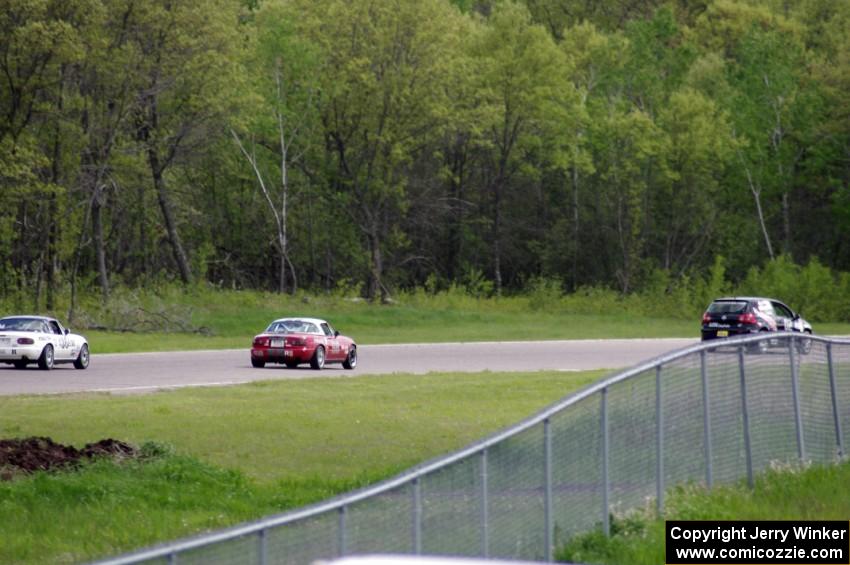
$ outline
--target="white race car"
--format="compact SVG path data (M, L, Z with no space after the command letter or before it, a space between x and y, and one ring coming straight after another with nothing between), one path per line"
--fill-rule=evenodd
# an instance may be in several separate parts
M0 362L13 365L18 369L24 369L30 363L36 363L40 369L49 370L57 363L72 363L76 369L84 369L88 367L90 358L88 342L83 336L72 333L54 318L39 316L12 316L0 318Z

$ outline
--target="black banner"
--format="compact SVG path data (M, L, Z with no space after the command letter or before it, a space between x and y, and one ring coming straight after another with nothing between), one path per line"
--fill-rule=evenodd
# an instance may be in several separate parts
M804 564L819 565L850 564L850 524L846 521L674 521L666 521L666 564L672 565L731 564L741 565Z

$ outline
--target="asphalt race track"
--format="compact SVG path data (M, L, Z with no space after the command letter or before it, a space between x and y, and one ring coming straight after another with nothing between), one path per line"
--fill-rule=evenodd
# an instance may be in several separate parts
M103 392L123 394L152 392L156 390L198 386L224 386L260 380L350 376L402 373L505 371L618 369L631 366L676 349L695 344L699 339L627 339L554 341L376 345L360 345L357 368L348 372L339 365L330 365L317 372L304 365L294 369L272 364L261 369L251 368L249 349L204 351L92 355L88 370L75 370L71 364L59 365L51 371L42 371L32 364L25 370L16 370L10 365L0 365L0 396L28 394L53 394L83 392Z

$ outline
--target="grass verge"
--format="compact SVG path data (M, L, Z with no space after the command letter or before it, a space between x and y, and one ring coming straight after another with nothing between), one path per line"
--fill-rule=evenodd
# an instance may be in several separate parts
M665 518L680 520L846 520L850 514L850 497L841 495L850 483L850 461L837 465L806 468L774 468L756 478L754 489L750 490L744 483L718 487L711 492L700 486L690 485L673 489L666 498ZM574 538L557 552L556 561L614 565L618 564L655 565L665 562L665 527L663 518L657 517L654 508L617 517L612 522L612 536L608 539L599 531Z
M262 382L233 387L189 389L138 396L82 395L0 398L0 437L48 436L61 443L79 445L109 437L139 445L151 441L172 446L174 452L146 464L129 461L119 464L96 462L75 473L38 474L0 485L0 562L5 563L79 562L301 506L390 476L422 461L448 453L521 419L602 376L600 371L581 373L562 372L399 375L360 378Z
M313 316L327 319L342 332L353 337L361 344L573 339L698 337L702 309L680 304L668 296L666 301L640 295L621 296L612 292L600 291L563 295L556 289L551 292L531 292L525 295L481 298L459 289L430 294L421 290L396 295L392 304L370 304L343 291L316 295L299 294L295 296L257 291L241 291L217 289L201 285L189 287L161 285L150 291L117 287L105 302L99 295L84 295L70 325L89 339L93 353L235 348L248 348L252 336L260 332L275 318L285 316ZM816 332L826 335L850 334L850 324L815 324ZM20 304L0 302L0 314L6 315L32 309ZM54 315L67 320L67 300L60 295Z
M477 313L463 312L436 312L396 306L371 306L375 310L345 314L329 311L299 311L327 320L344 334L353 337L360 345L371 344L545 340L631 338L698 337L693 323L664 319L649 320L623 316L600 316L529 312L521 314L506 312ZM90 342L93 353L123 353L127 352L249 348L253 336L263 331L274 317L289 315L290 310L280 309L279 314L266 312L252 317L253 323L244 323L224 334L218 328L211 336L185 333L129 333L94 331L82 332Z

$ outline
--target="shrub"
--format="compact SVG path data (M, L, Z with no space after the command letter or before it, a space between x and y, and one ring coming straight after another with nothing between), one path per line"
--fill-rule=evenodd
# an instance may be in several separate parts
M785 302L794 309L804 314L808 320L819 322L847 320L850 315L850 296L848 292L850 280L846 274L837 275L827 267L821 264L817 258L813 258L804 266L797 265L786 254L766 263L762 268L754 267L749 270L747 276L740 286L739 293L773 297Z
M528 302L530 309L538 311L557 308L563 293L560 281L553 279L542 277L533 277L529 282L526 288L528 298Z

